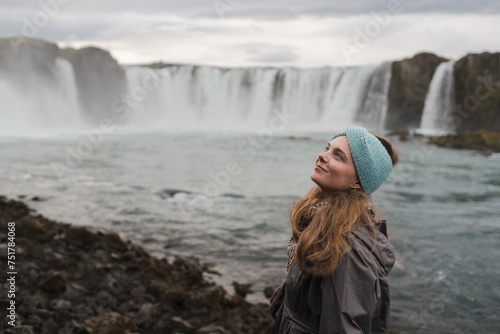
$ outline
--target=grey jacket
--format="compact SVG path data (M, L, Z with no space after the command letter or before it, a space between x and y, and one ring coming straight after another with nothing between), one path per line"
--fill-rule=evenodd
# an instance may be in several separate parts
M311 276L301 271L295 263L290 268L285 285L284 302L277 314L273 332L281 334L288 333L292 334L313 333L351 334L358 333L368 334L375 333L388 333L390 306L389 286L387 276L395 263L395 252L385 235L385 221L381 228L377 230L377 240L373 253L374 239L373 232L365 225L352 232L352 248L341 260L338 266L332 274L323 278Z

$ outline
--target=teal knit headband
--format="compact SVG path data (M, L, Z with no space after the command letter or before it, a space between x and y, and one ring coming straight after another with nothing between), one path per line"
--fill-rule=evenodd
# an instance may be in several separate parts
M348 141L354 163L362 189L367 194L371 194L382 185L392 171L392 160L388 152L378 138L368 132L365 128L359 127L351 127L342 132L335 135L332 140L340 136L346 136Z

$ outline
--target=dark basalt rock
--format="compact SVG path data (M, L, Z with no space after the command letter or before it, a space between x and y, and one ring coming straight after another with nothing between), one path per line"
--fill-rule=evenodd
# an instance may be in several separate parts
M33 80L34 75L42 78L48 81L44 83L49 84L55 80L54 71L55 62L60 50L57 45L43 40L23 37L15 37L13 38L0 38L0 74L4 73L15 80L15 84L26 85L28 80Z
M420 124L426 97L432 77L438 65L447 60L430 53L420 53L411 58L393 62L392 67L392 72L388 96L389 103L387 113L385 128L391 130L401 128L418 128Z
M458 60L454 66L455 90L455 107L453 113L456 132L473 131L483 129L495 132L500 132L500 53L485 53L478 54L469 54Z
M442 136L433 136L429 137L430 142L442 147L468 149L472 149L482 151L500 152L500 133L483 130L471 132L467 131L462 133Z
M270 299L273 295L275 291L275 290L272 286L268 286L264 288L264 291L263 291L266 298Z
M245 298L247 294L255 292L251 289L251 285L253 284L241 284L237 282L232 282L236 295Z
M120 66L108 51L93 47L87 47L80 49L61 49L58 56L65 58L72 64L79 93L79 100L80 104L83 109L88 120L97 124L104 116L110 119L115 123L120 122L120 118L112 111L113 102L126 93L127 82L124 68Z
M240 296L232 296L221 287L205 280L202 275L210 269L201 265L199 259L192 257L177 257L172 265L165 259L154 258L143 248L128 241L124 241L115 233L109 233L91 228L59 223L35 214L26 204L0 196L0 231L7 231L7 222L16 222L16 249L23 252L16 264L16 269L20 274L16 280L16 327L10 327L4 319L0 332L44 334L65 333L226 333L236 332L255 333L269 333L273 322L266 304L251 304ZM8 299L0 295L0 307L7 307Z

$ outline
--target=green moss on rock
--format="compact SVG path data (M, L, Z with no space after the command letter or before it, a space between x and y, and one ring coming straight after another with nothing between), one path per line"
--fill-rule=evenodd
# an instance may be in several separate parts
M477 131L471 132L469 131L453 135L439 136L429 137L430 142L442 147L456 148L480 150L481 151L491 151L500 152L500 133L496 132L492 132L482 129Z

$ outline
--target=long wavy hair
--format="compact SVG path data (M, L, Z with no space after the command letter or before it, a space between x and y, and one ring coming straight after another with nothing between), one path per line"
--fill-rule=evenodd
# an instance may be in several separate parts
M292 228L292 237L297 243L294 257L297 264L302 271L315 276L325 276L333 272L344 254L350 250L350 233L364 224L376 234L375 227L371 220L381 221L369 196L360 189L350 189L329 193L323 192L319 186L315 185L300 199L294 202L290 215L290 220ZM382 137L376 136L384 145L391 157L393 166L399 162L399 155L397 151L388 140ZM311 212L316 205L320 206Z

